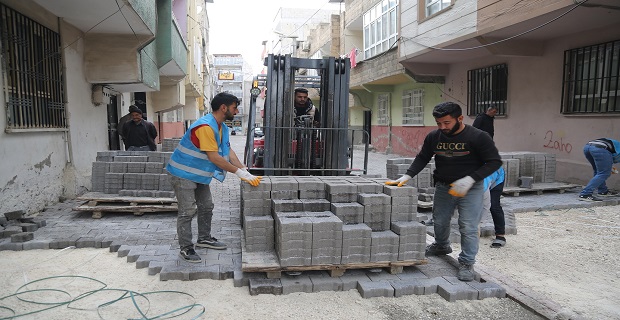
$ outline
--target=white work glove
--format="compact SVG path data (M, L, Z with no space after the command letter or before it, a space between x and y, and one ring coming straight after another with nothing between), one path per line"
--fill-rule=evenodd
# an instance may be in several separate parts
M450 183L451 189L449 190L449 194L453 196L460 197L464 197L470 189L474 184L475 180L469 176L467 176L458 180L457 180L451 184Z
M618 174L619 172L617 168L616 167L612 167L611 173L614 174Z
M246 182L253 186L257 186L259 185L262 178L261 176L255 176L251 174L247 171L243 169L238 169L235 173L241 180Z
M389 180L385 182L386 185L390 185L394 186L395 185L399 187L401 187L407 183L412 177L406 174L405 174L396 180Z

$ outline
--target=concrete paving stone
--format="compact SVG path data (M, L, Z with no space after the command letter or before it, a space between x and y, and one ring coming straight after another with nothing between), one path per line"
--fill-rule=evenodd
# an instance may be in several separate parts
M189 281L189 273L187 268L183 266L179 266L168 264L164 264L161 269L159 273L160 277L160 281L176 280Z
M21 227L17 226L8 226L10 227L6 227L3 232L3 237L7 238L13 235L14 234L22 233L23 232Z
M0 244L0 250L23 251L23 243L15 242L10 242L10 240L6 240L1 243Z
M11 242L16 243L21 243L29 241L34 239L34 233L32 232L20 232L22 233L18 233L11 235Z
M499 285L493 282L481 282L473 281L466 283L470 286L477 290L478 290L478 299L480 300L488 298L506 298L506 289Z
M23 218L25 214L25 211L23 210L14 210L16 211L12 211L4 213L4 217L9 221L13 220L17 220Z
M34 223L20 223L16 225L20 227L21 227L22 231L25 232L33 232L37 230L38 229L38 225Z
M298 292L302 292L309 293L313 292L313 283L308 275L290 276L284 273L283 273L280 279L282 286L282 294L286 295L287 294Z
M234 276L234 271L239 270L241 270L241 265L240 263L237 265L221 265L219 266L220 270L220 280L232 279Z
M59 239L59 240L51 242L50 243L50 249L63 249L69 247L75 247L76 241L71 239ZM54 247L51 246L54 245Z
M359 281L370 281L365 271L360 269L348 269L340 278L343 284L342 291L346 291L354 289L357 289L357 285Z
M338 277L331 277L327 274L323 275L310 275L310 279L312 283L312 292L331 291L342 291L343 285L342 280Z
M136 269L140 269L149 267L151 262L164 262L166 257L162 256L150 255L141 255L135 261L136 265Z
M399 297L409 295L424 295L424 286L420 286L416 280L399 280L397 281L390 281L390 283L394 289L394 297Z
M380 272L376 272L366 271L366 274L370 280L375 282L384 281L397 281L401 279L395 274L391 274L385 271L386 270L381 270Z
M250 278L249 281L249 289L250 295L268 294L281 295L283 290L282 285L280 279L264 279Z
M48 240L34 240L23 243L23 250L27 250L44 249L50 249L50 241Z
M192 267L189 272L189 280L207 279L216 280L222 280L226 279L221 275L219 265L206 265L204 266L200 266Z
M479 295L478 290L464 282L460 283L454 284L453 283L439 284L437 289L437 293L442 297L449 302L453 302L459 300L477 300Z
M155 255L156 250L146 250L143 248L139 248L141 249L134 249L130 250L126 257L127 257L127 262L132 263L136 262L142 254L143 255L147 256L151 255Z
M358 281L358 285L357 287L358 291L363 298L382 297L394 297L394 289L390 283L391 282L385 281L374 282L372 281Z
M76 242L76 248L95 248L97 247L96 243L97 243L95 239L93 238L79 238Z

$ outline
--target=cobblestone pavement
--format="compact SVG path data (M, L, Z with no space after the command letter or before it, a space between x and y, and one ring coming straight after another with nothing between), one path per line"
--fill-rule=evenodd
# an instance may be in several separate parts
M160 280L235 279L235 285L247 285L253 277L257 292L263 291L259 280L263 279L268 287L265 292L281 293L285 284L290 282L286 275L274 288L273 279L265 279L264 275L250 275L241 273L241 240L242 232L239 209L240 180L230 173L224 183L215 182L211 185L215 204L212 235L229 245L226 250L196 249L203 259L202 263L188 263L180 259L176 231L176 212L147 213L141 216L124 213L105 213L101 219L93 219L90 212L72 211L82 202L75 200L68 200L50 206L37 215L47 223L34 232L34 240L21 243L11 243L10 238L0 239L0 250L60 249L72 246L79 248L84 247L109 248L111 252L117 252L119 257L126 257L127 261L136 264L136 268L147 268L150 275L159 275ZM414 267L406 267L402 275L397 276L386 273L348 272L339 280L341 285L328 285L333 290L342 290L354 279L358 284L359 276L371 282L358 288L363 296L372 296L377 292L383 292L386 281L405 289L411 279L423 277L431 280L439 276L452 280L456 273L455 263L448 258L433 258L428 259L428 264ZM578 201L576 191L570 190L563 194L548 192L541 196L533 194L523 194L518 197L505 196L502 201L505 210L512 218L506 219L516 224L513 213L519 212L605 205L617 205L619 200L612 200L601 203L589 203ZM370 152L368 174L385 177L385 160L399 156ZM245 136L231 136L232 147L242 159ZM314 281L325 276L324 271L307 274ZM445 299L455 299L463 291L459 291L452 296L446 293ZM362 158L363 152L355 149L354 158ZM197 230L194 218L194 238Z

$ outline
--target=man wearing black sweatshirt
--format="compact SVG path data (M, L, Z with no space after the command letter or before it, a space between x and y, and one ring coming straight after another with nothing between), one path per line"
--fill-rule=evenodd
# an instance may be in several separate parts
M401 186L422 170L434 155L436 167L434 174L435 188L433 211L435 242L426 248L426 256L445 255L452 252L449 239L450 231L450 221L455 209L459 210L459 230L461 234L461 252L458 258L460 266L457 278L462 281L473 281L475 277L473 267L478 250L479 234L478 228L481 217L484 190L483 179L501 167L502 163L497 149L491 137L485 132L463 123L462 109L458 104L451 102L444 102L434 108L433 113L438 129L431 132L426 136L421 150L405 175L394 181L387 181L386 184Z

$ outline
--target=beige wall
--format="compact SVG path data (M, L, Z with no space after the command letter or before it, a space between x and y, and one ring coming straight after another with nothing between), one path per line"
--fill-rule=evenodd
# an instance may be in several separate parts
M565 116L560 113L563 72L563 55L565 50L620 39L620 23L614 27L579 34L575 34L546 43L543 55L539 57L507 57L491 56L481 59L450 65L450 74L446 79L444 90L449 92L461 105L465 105L467 100L467 70L503 63L508 64L508 117L495 119L495 140L500 151L526 151L549 152L557 155L558 167L557 180L570 182L585 183L591 178L592 171L582 152L583 145L590 139L605 137L620 139L620 115L592 116ZM620 179L614 176L609 180L611 187L620 188ZM465 122L471 124L474 117L467 117Z

